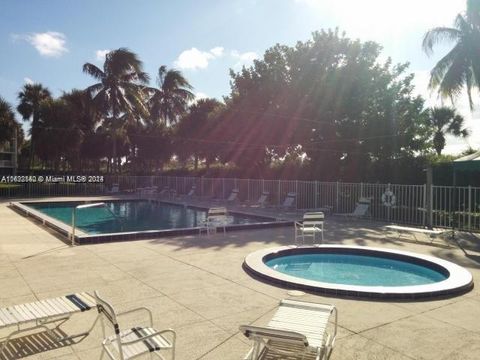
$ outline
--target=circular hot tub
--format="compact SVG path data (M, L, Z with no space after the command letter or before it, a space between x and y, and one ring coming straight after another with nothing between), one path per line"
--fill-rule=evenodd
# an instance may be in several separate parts
M321 246L304 247L290 246L257 251L247 256L244 263L246 270L266 280L288 287L327 294L386 299L412 299L429 298L458 295L473 289L473 278L469 271L451 262L434 257L408 252L388 249L354 246L320 245Z

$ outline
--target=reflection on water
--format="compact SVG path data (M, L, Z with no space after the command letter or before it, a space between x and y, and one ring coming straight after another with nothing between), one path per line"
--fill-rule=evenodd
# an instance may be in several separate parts
M108 208L102 207L97 207L81 209L77 209L76 216L76 224L79 229L90 234L95 234L152 230L160 230L180 228L190 228L200 226L206 219L207 211L205 210L151 201L112 201L105 203ZM70 225L72 220L72 212L73 208L82 203L66 202L58 203L46 203L26 204L29 206L51 217ZM243 224L260 222L258 219L251 217L234 215L232 224Z

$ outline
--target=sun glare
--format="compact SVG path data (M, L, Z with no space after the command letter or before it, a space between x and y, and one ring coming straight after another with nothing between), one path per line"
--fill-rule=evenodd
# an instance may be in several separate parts
M326 15L342 29L355 34L360 38L369 37L373 39L420 28L424 29L434 26L449 24L453 22L453 15L464 10L464 1L440 0L406 0L399 2L380 0L296 0L296 4L312 7L324 19Z

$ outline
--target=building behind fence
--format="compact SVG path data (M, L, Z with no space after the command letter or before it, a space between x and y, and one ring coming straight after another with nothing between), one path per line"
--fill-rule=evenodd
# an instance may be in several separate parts
M353 211L359 198L371 198L370 216L374 220L423 226L452 227L468 231L480 231L480 187L462 187L388 184L354 183L284 180L242 179L232 178L207 178L156 176L105 176L105 183L48 183L0 184L0 198L22 198L102 195L115 184L119 184L120 192L133 192L139 188L157 186L160 190L166 186L180 194L187 194L195 184L196 195L205 198L227 199L233 189L239 189L239 197L241 201L255 202L265 190L269 193L269 205L274 206L280 205L290 191L296 193L296 208L306 210L329 207L335 213L348 213Z

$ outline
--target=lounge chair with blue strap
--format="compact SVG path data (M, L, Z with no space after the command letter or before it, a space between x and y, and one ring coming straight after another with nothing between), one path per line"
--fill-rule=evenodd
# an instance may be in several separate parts
M171 329L167 329L159 331L153 328L153 319L152 314L149 309L142 307L119 313L116 312L111 304L99 296L98 292L95 292L95 298L99 314L102 324L104 337L102 355L107 354L113 360L129 360L146 354L154 355L163 360L166 358L162 355L165 352L170 352L172 360L175 359L175 349L176 335L175 331ZM121 329L118 320L126 314L143 313L147 316L147 326L143 327L137 326ZM106 334L105 324L109 325L113 330L113 334L108 336Z
M261 327L248 325L240 326L240 331L249 339L253 341L253 345L244 360L291 359L301 359L328 360L333 350L337 331L337 310L335 306L294 300L282 300L275 314L266 327ZM334 314L334 322L329 320Z
M72 315L90 310L96 308L96 301L91 295L85 292L82 292L53 298L0 308L0 329L13 327L15 330L7 335L3 340L0 350L1 356L11 340L21 334L40 329L46 330L50 337L58 342L62 342L79 337L83 337L88 335L96 323L97 319L87 331L77 334L59 338L54 330L70 319Z

